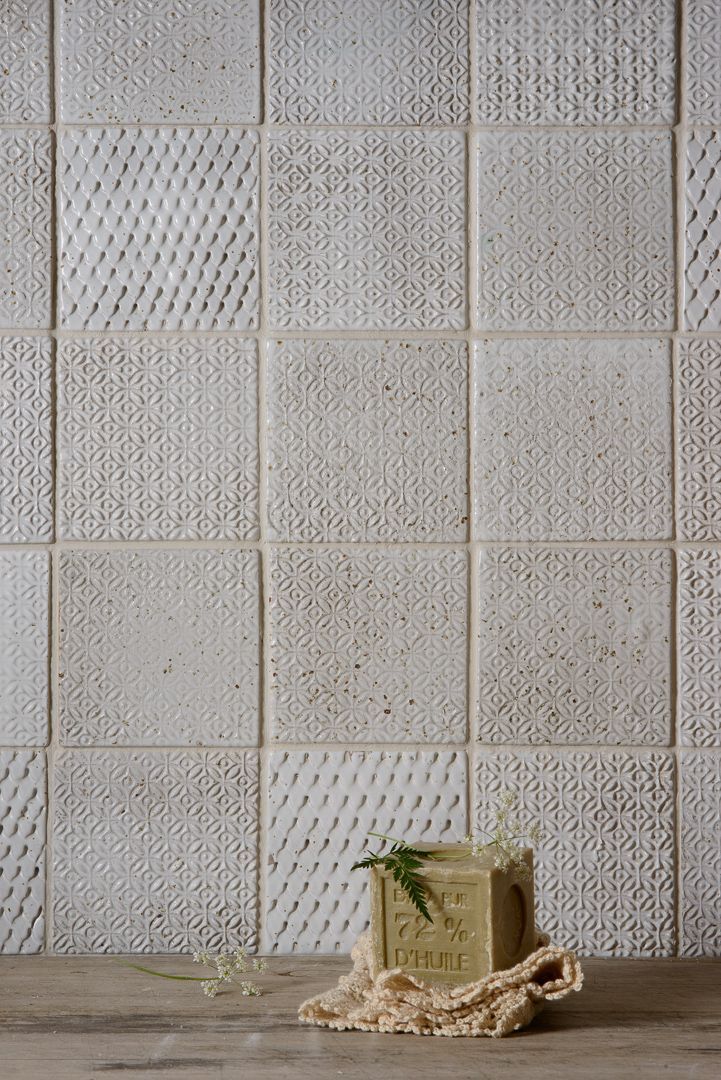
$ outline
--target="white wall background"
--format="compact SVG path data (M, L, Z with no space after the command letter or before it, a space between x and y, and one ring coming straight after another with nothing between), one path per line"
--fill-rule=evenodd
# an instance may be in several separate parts
M4 951L170 951L240 939L275 951L347 949L368 918L363 879L348 872L368 829L451 839L488 820L500 789L510 785L545 831L538 869L539 921L559 941L601 955L721 954L721 97L721 7L704 0L269 0L261 12L252 0L15 0L0 8L0 943Z

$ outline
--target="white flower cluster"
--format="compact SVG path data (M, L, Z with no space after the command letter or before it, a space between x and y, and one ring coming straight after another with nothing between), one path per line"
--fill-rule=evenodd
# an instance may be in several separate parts
M223 985L235 979L239 975L244 974L251 970L259 974L266 970L266 962L261 959L249 960L246 948L240 947L229 953L212 954L206 950L193 953L193 961L208 967L215 967L217 974L201 983L204 994L210 998L214 998ZM242 996L259 996L263 991L255 984L246 980L240 980L237 984Z
M528 877L531 871L523 856L523 848L517 841L525 839L536 845L542 837L540 827L535 824L524 830L520 821L514 814L517 808L518 798L513 792L503 791L500 797L494 828L490 831L481 830L484 838L469 834L464 841L469 844L472 854L478 855L490 847L495 847L495 865L505 871L512 870L522 877Z

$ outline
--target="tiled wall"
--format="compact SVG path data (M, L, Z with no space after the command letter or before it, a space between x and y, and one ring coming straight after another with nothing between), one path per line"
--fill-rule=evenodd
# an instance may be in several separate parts
M15 0L0 13L0 947L6 951L171 950L241 939L277 951L347 950L368 916L362 876L348 872L368 829L452 839L487 821L502 787L512 786L545 832L538 865L539 920L558 940L601 955L721 954L721 7L708 0L266 0L122 0Z

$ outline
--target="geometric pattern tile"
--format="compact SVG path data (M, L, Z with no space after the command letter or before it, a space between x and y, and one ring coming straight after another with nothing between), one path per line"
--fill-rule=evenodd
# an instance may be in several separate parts
M665 550L624 550L492 549L481 552L480 579L480 741L510 743L668 744L671 724L671 666L670 661L672 556Z
M721 746L721 666L718 661L721 654L721 551L686 550L679 553L678 579L679 585L679 706L680 741L687 746Z
M0 265L0 326L10 328L47 328L51 321L51 263L52 247L51 232L52 206L51 183L52 137L48 131L6 130L0 132L0 245L3 255Z
M299 130L271 132L269 139L269 318L271 326L304 329L462 328L466 325L465 292L466 236L464 137L460 132Z
M475 827L490 829L502 790L517 793L523 821L540 825L544 836L536 848L535 886L538 924L558 944L595 956L667 956L674 951L674 770L672 754L661 752L517 750L479 753L475 769Z
M0 953L37 953L44 947L45 915L46 775L45 756L44 752L1 750L0 755L0 911Z
M257 355L255 342L232 338L94 338L62 339L58 359L58 480L61 536L86 540L123 539L255 539L258 535Z
M695 751L681 753L680 770L681 808L680 836L681 850L681 953L686 956L721 956L721 811L721 754Z
M64 953L103 952L178 952L204 947L255 946L257 927L257 862L258 764L256 753L216 751L115 751L64 751L55 762L54 789L55 823L53 841L54 881L53 897L54 949Z
M61 45L62 112L65 123L103 122L120 123L166 122L215 123L258 122L260 114L259 0L128 0L110 5L104 0L67 0L60 6Z
M678 398L679 502L677 512L677 523L680 536L691 541L721 540L721 342L706 340L682 340L679 345L680 352Z
M476 522L482 538L493 540L604 540L666 538L672 533L672 429L670 348L666 341L633 339L505 340L482 341L476 344Z
M468 116L468 0L337 0L270 0L270 119L280 123L449 125L466 123Z
M434 548L420 550L350 549L275 549L271 557L270 649L272 738L280 741L413 742L458 743L466 739L467 562L465 553Z
M252 551L164 550L62 552L60 556L61 668L60 698L62 739L66 745L255 745L257 741L259 698L259 593L258 554Z
M686 185L685 260L685 328L692 330L705 330L718 331L721 327L721 217L719 213L721 202L721 131L698 130L689 135L686 151L687 166Z
M325 541L464 541L467 534L467 345L453 342L323 341L289 340L270 344L269 379L269 514L271 537L280 540Z
M0 339L0 542L49 542L53 536L52 481L51 386L51 340L38 337L14 337L2 335Z
M721 22L717 0L686 0L687 73L686 78L686 115L689 122L721 124Z
M495 132L478 134L479 276L479 321L484 329L572 330L577 329L622 330L671 329L674 311L674 281L671 140L669 131L639 131L627 132L599 131L561 132Z
M3 0L0 13L0 122L17 124L30 123L48 123L50 119L50 56L51 46L50 23L50 0Z
M673 124L675 119L675 0L615 0L608 4L590 0L479 0L477 15L478 82L478 122L482 124Z
M276 751L270 755L268 849L264 951L282 953L347 952L369 922L368 871L349 872L352 864L361 856L369 830L415 840L458 841L467 833L467 766L464 752L330 752Z
M259 143L257 132L225 128L162 128L134 129L108 128L67 131L62 135L59 167L61 256L60 311L65 329L118 330L235 330L257 326L259 282L257 262Z
M0 552L0 745L41 746L46 744L48 731L48 606L49 570L47 553L36 551Z

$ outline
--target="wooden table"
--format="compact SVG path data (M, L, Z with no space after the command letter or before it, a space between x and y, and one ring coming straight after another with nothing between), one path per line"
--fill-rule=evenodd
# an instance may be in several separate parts
M260 1080L293 1078L306 1080L402 1080L414 1078L573 1080L719 1080L721 1076L721 962L681 960L637 961L586 960L584 991L546 1009L528 1030L504 1039L453 1039L331 1031L297 1024L296 1011L299 1001L330 986L349 965L343 958L273 958L264 977L265 995L251 1000L233 992L207 1000L196 984L170 982L136 973L110 957L7 957L0 959L0 1077L4 1080ZM187 958L143 958L141 962L162 970L199 974Z

